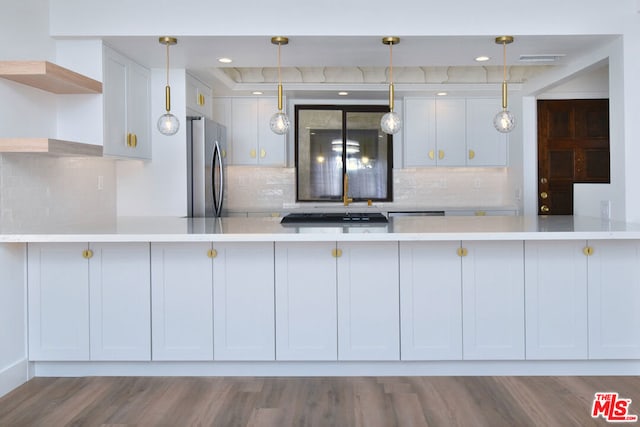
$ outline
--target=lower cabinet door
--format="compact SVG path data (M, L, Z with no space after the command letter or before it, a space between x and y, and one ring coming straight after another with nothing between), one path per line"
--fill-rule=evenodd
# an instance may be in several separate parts
M463 295L463 360L523 360L525 356L524 349L524 278L523 241L463 241L462 246L466 254L462 259Z
M83 253L88 247L86 243L29 243L28 248L28 279L29 361L88 361L90 357L89 334L89 287L88 262Z
M152 360L213 360L213 331L212 260L210 256L211 243L151 243L152 326Z
M525 241L525 289L526 331L526 358L530 360L586 359L588 351L587 344L587 257L583 252L586 242L582 240L575 241Z
M335 242L276 242L276 251L276 356L277 360L304 361L337 360L337 318L336 261L335 254L336 246Z
M89 263L90 295L90 332L91 360L119 360L142 361L150 360L151 356L150 291L150 251L148 243L93 243L89 245L93 253Z
M337 266L338 288L338 360L400 360L399 285L398 242L339 242L338 247L339 255Z
M593 248L593 253L588 259L589 323L589 359L640 359L640 241L634 240L589 241L589 245Z
M400 242L400 301L401 323L401 360L462 360L462 296L461 257L456 253L460 246L459 240L452 242Z
M272 242L256 243L234 243L214 244L215 257L213 263L214 349L214 360L275 360L274 282L274 250Z

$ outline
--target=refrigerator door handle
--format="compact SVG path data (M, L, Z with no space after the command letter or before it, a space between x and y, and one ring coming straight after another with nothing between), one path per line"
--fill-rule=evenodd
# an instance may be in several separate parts
M213 199L215 216L220 217L222 213L222 208L224 192L224 182L222 158L221 147L216 139L214 146L212 164L212 174L211 178L212 182ZM219 187L216 186L216 170L218 171L219 179Z

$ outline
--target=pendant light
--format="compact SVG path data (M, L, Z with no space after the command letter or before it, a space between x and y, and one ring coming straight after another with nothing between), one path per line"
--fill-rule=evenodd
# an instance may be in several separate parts
M395 134L401 129L402 123L401 117L394 111L394 96L393 73L393 52L392 54L393 45L400 43L400 37L386 37L382 39L382 43L389 46L390 54L389 81L389 112L382 117L380 124L383 131L388 134Z
M270 118L270 127L273 132L279 135L284 135L288 130L290 123L289 119L283 111L283 92L281 74L280 51L282 45L287 45L289 41L287 37L277 36L271 38L271 43L278 45L277 65L278 67L278 111Z
M159 118L157 125L158 130L164 135L170 136L176 134L180 125L179 120L170 111L171 109L169 77L169 46L177 44L177 39L173 37L166 37L159 37L159 43L160 43L166 46L166 78L167 80L165 90L165 103L166 113Z
M495 39L495 44L503 44L503 71L502 94L502 110L497 113L493 121L494 126L500 133L508 133L512 131L515 126L515 118L512 113L507 110L508 105L506 63L506 45L512 43L515 39L511 36L500 36Z

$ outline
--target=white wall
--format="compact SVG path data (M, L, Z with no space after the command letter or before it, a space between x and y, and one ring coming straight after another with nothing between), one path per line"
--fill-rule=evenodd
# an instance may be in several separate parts
M28 367L26 347L26 270L25 266L26 258L26 249L24 244L0 244L0 270L2 277L0 285L0 397L28 380Z

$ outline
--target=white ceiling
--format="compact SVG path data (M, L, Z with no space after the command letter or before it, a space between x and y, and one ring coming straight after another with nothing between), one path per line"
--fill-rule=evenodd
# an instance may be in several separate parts
M171 68L186 68L208 83L220 85L214 69L225 67L275 67L277 63L277 46L271 44L270 37L245 36L241 37L193 37L183 36L178 38L178 44L170 48ZM289 44L281 47L281 67L385 67L389 65L389 46L382 44L381 36L306 36L290 37ZM401 42L393 47L393 67L479 66L473 59L480 55L487 55L492 59L480 65L502 66L502 45L496 44L493 36L427 36L401 36ZM611 41L616 36L590 35L536 36L514 35L515 41L507 46L507 65L549 65L549 63L524 63L519 61L520 55L562 55L554 65L563 65ZM163 68L165 64L165 46L158 44L158 37L105 37L105 42L149 68ZM234 62L224 65L216 60L221 57L230 57Z

